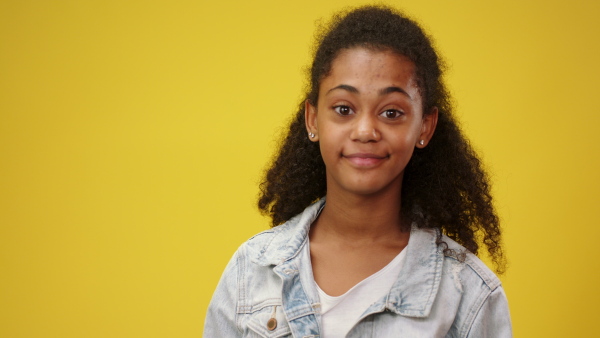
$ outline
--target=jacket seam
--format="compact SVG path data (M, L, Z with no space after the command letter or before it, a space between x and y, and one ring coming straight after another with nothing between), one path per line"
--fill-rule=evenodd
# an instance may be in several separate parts
M247 248L243 247L235 253L237 254L236 260L238 264L237 270L238 276L237 281L239 289L238 292L238 298L236 306L238 311L235 311L235 321L238 332L243 333L243 330L241 321L241 317L239 313L240 308L245 306L246 298L246 284L244 271L244 267L246 263L245 260L246 253L242 254L239 252Z
M464 337L469 337L471 331L477 317L483 306L489 298L492 291L486 284L486 288L482 289L481 294L486 296L479 297L476 299L480 302L475 303L472 309L475 311L470 311L465 321L464 330L460 330L464 332Z

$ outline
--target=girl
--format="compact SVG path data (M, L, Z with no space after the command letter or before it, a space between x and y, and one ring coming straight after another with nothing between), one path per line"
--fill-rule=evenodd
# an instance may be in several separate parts
M240 247L226 268L209 307L204 330L205 337L511 337L511 326L506 298L498 278L475 256L482 241L499 271L504 269L499 222L492 205L487 178L476 155L454 121L448 94L443 84L441 63L429 39L416 23L388 7L363 7L338 16L319 40L311 69L308 91L282 145L261 186L259 208L273 219L273 228L255 236Z

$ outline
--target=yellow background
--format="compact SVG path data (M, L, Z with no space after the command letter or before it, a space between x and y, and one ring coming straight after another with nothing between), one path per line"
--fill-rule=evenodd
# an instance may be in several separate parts
M365 1L114 1L0 1L0 337L200 337L206 308L224 266L235 249L251 235L266 228L268 221L256 212L257 181L273 152L276 139L300 98L316 21L345 6ZM600 7L598 1L455 1L409 0L390 2L418 20L434 38L450 67L447 80L457 103L457 112L464 128L492 174L496 204L503 221L510 270L502 277L510 304L516 337L584 337L597 332L600 274L598 203L600 190L598 82L600 78Z

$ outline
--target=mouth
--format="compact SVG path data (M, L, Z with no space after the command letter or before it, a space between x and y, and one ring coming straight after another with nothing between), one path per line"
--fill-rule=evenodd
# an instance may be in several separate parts
M384 156L376 154L368 153L355 153L346 155L342 154L342 157L346 159L356 167L365 168L373 167L384 161L385 159L389 158L389 155Z

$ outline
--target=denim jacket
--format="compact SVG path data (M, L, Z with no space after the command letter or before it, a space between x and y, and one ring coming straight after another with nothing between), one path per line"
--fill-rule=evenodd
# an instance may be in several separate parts
M359 321L350 331L347 337L512 337L512 332L507 300L499 279L473 254L467 253L463 261L444 255L442 247L436 243L439 231L435 229L420 229L413 227L407 247L405 261L400 274L388 294L365 310ZM312 272L310 258L302 246L307 245L309 229L325 201L321 200L284 224L258 234L250 239L239 248L225 269L208 309L204 330L204 337L276 337L315 338L320 337L321 320L319 299ZM457 251L465 249L444 235L443 239L450 249Z

